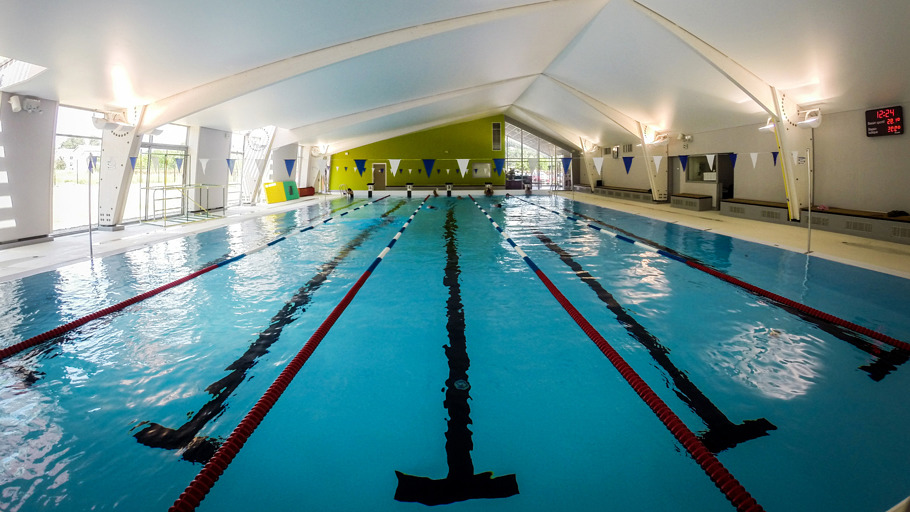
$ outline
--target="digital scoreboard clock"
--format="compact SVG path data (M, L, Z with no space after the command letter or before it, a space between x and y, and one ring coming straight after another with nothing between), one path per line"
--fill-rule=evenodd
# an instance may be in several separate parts
M870 137L890 135L895 135L904 133L902 107L900 106L881 108L866 111L866 135Z

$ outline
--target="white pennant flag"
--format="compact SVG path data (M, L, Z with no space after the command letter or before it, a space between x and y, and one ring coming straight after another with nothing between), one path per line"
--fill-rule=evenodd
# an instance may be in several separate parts
M717 156L714 154L713 154L706 155L709 165L709 169L713 171L715 158Z
M602 175L602 171L603 157L593 157L593 159L595 166L598 175Z
M207 158L201 158L200 161L201 166L202 170L202 173L205 174L207 165L209 161L209 159Z
M468 166L470 159L457 159L458 166L462 176L462 178L464 178L468 170Z
M401 159L389 159L390 165L390 170L393 177L395 176L398 171Z
M657 156L653 156L653 158L655 166L655 170L656 170L655 174L659 174L660 166L663 156L661 155Z
M538 170L539 166L539 158L528 158L528 161L529 171L534 172L532 171Z
M751 158L753 166L753 170L755 168L757 163L758 153L752 152L754 153L750 153Z

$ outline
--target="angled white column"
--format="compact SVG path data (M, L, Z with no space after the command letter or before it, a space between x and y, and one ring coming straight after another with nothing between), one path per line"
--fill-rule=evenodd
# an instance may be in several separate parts
M135 125L128 128L119 128L115 130L104 130L102 134L102 141L101 154L97 167L99 178L99 228L106 229L114 229L122 223L124 211L134 170L129 158L138 156L141 142L141 137ZM143 110L141 107L138 111L138 118L141 122Z
M668 183L664 180L657 179L657 173L649 153L645 139L644 127L642 123L565 83L548 75L544 75L583 101L613 122L636 137L641 141L642 155L652 193L652 199L656 201L667 201Z
M797 114L797 107L778 90L764 81L752 72L698 37L672 21L634 0L629 2L640 11L690 47L707 62L751 98L773 118L776 124L777 142L780 153L779 162L781 166L788 207L789 218L798 222L800 215L800 206L805 203L804 192L797 187L797 173L790 156L795 149L805 147L800 141L803 135L791 128L795 128L795 118Z

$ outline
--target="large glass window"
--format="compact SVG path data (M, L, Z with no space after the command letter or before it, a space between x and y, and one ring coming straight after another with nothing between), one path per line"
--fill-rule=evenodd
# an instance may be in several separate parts
M154 132L144 136L132 178L130 192L123 219L134 218L149 220L180 216L185 213L186 204L184 187L187 183L187 127L178 125L165 125Z
M62 231L88 227L90 218L93 224L97 223L98 209L98 175L89 176L90 159L93 155L97 163L101 150L101 130L96 129L92 123L92 111L61 106L58 109L53 170L53 231ZM91 192L89 188L90 177L92 182Z
M561 147L517 126L506 123L506 162L507 182L520 182L524 184L529 184L538 189L543 187L557 189L562 189L566 186L561 158L566 157L571 157L571 151Z

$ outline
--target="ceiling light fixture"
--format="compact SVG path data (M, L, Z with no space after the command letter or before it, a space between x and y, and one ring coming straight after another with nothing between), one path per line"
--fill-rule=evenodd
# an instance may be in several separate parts
M768 117L767 123L763 126L759 127L759 131L768 132L773 132L775 129L775 124L772 117Z

